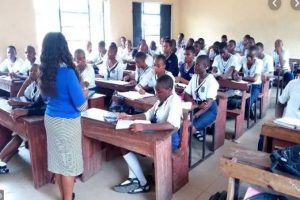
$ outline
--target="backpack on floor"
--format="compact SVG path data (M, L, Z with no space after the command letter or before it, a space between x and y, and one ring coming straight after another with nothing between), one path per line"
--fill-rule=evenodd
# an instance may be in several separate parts
M260 193L258 194L246 199L247 200L287 200L289 199L285 197L280 195L277 195L269 193Z
M294 146L288 147L284 149L278 150L273 151L271 155L270 156L272 163L271 170L273 173L275 169L276 169L287 172L287 173L300 177L300 145L296 145Z

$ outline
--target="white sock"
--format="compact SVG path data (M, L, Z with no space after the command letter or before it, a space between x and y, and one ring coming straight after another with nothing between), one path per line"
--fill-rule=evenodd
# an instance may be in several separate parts
M131 152L130 152L123 156L128 165L128 166L130 170L128 171L132 171L135 176L139 180L141 185L144 186L147 182L146 178L145 177L139 162L135 154Z
M132 179L137 178L129 166L128 170L129 168L129 176L128 177Z
M6 163L1 160L0 161L0 167L3 167L7 165Z

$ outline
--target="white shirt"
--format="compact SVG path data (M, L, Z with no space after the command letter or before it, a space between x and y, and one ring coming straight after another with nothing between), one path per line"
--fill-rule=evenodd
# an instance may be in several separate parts
M206 78L199 84L199 76L198 74L194 74L188 85L185 89L185 92L193 97L194 100L199 101L203 101L209 99L211 99L216 100L217 94L219 87L219 85L215 78L212 74L208 74Z
M24 92L24 96L27 97L25 98L31 101L36 101L38 98L40 94L40 92L37 82L33 81L35 82L33 82L28 86L27 87Z
M277 67L277 66L282 68L284 70L289 71L291 70L289 64L289 52L287 50L283 49L282 55L283 53L283 59L285 62L284 66L281 66L279 56L277 52L275 51L273 51L273 56L275 67Z
M123 73L127 66L123 62L117 61L114 66L113 65L110 69L108 66L108 62L106 61L105 63L99 66L99 74L105 77L104 78L104 79L109 80L122 80L123 78Z
M27 59L25 59L25 60L19 71L19 72L23 74L27 74L28 72L29 71L30 71L32 66L31 62ZM40 62L38 58L36 58L34 62L34 64L36 64L40 65Z
M135 79L138 83L142 81L147 75L147 74L151 73L152 69L151 71L151 67L147 66L148 67L144 70L141 69L137 67L135 71Z
M253 64L250 69L248 69L247 64L247 59L248 58L244 57L242 59L242 67L244 75L244 77L254 77L255 75L259 75L257 79L253 84L262 84L261 75L263 71L263 61L261 59L255 58L255 60Z
M147 65L148 66L152 68L153 68L154 62L153 57L149 54L147 52L146 56L147 55L145 62Z
M92 65L87 65L85 69L81 72L81 77L84 82L88 82L89 83L88 88L89 89L96 87L95 80L95 73L94 69Z
M134 59L132 55L133 51L132 49L130 52L129 52L127 48L123 51L123 54L121 58L124 60L134 61Z
M9 58L8 60L8 58L3 61L0 65L0 72L7 72L11 73L12 72L16 73L19 72L22 67L23 63L23 60L21 58L17 57L15 62L13 64Z
M217 74L218 75L226 74L230 69L233 66L237 72L238 70L239 72L240 68L241 68L239 62L238 64L238 60L237 56L233 55L230 54L230 56L228 60L226 61L225 62L221 56L222 55L217 55L215 58L213 63L212 66L217 68L218 71Z
M238 42L238 44L236 46L235 50L241 52L242 55L245 49L245 45L244 47L243 41L242 41Z
M279 102L282 104L288 103L287 104L283 118L284 117L288 117L293 118L300 119L300 79L296 79L289 82L283 91L283 92L279 98Z
M97 56L95 52L94 54L93 50L92 52L88 53L90 52L86 52L86 58L87 62L90 62L95 63L97 60L98 54Z
M147 86L155 89L156 81L157 80L157 76L154 71L155 70L151 70L140 82L139 85L143 86L141 87L145 87ZM175 79L171 72L167 71L165 71L165 74L170 76L173 80L174 82L174 86L175 84Z
M121 45L120 47L119 45L117 54L121 59L123 55L125 50L127 49L125 47L124 49Z
M273 57L269 55L265 54L264 53L264 58L262 59L263 63L263 74L267 74L275 72L274 71L274 64Z
M208 56L211 61L213 61L217 55L213 49L210 49L209 53L208 51Z
M156 115L157 124L158 123L163 123L167 122L173 125L174 127L179 129L181 124L182 108L181 104L182 106L181 100L178 95L173 93L171 96L169 96L161 106L159 106L160 102L159 100L155 103L153 107L148 110L145 114L146 120L151 120Z

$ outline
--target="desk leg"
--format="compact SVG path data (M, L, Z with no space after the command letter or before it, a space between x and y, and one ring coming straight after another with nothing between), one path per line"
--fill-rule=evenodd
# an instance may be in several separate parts
M2 126L0 126L0 151L6 146L11 139L11 137L12 131Z
M84 171L81 178L83 182L87 180L94 175L101 169L102 153L101 142L91 139L87 137L83 136L83 142L82 146L83 150L84 170Z
M28 138L30 155L32 167L32 174L33 178L34 186L36 189L46 184L51 182L52 174L52 173L48 171L47 158L47 142L46 133L44 128L45 127L40 124L38 124L38 125L27 128L27 134Z
M165 139L167 140L157 142L156 145L154 155L155 177L155 184L156 200L171 200L172 198L172 161L171 142L171 138Z

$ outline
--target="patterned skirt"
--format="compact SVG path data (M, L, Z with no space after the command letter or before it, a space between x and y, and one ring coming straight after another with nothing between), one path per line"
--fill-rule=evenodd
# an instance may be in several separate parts
M60 174L66 176L77 176L83 173L83 168L82 143L82 137L81 122L80 117L72 119L61 118L57 117L51 117L45 114L45 120L44 120L47 136L47 141L48 163L48 170L53 173Z

